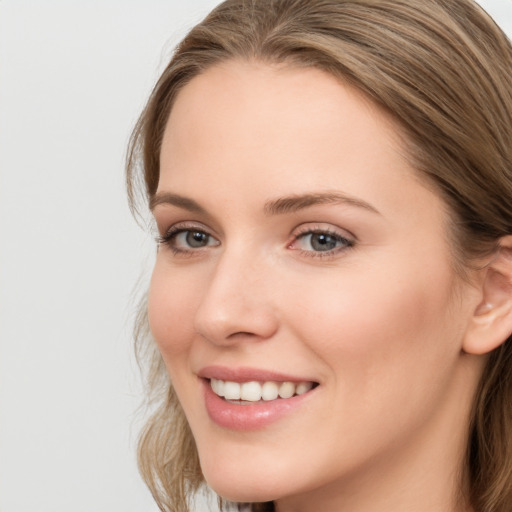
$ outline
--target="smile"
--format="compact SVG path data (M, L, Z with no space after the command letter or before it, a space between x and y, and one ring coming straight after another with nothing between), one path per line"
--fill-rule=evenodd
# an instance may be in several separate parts
M246 382L237 382L212 378L210 381L211 388L216 395L230 402L234 401L240 405L263 401L271 401L281 399L287 399L297 395L305 394L313 388L315 384L307 381L295 383L287 381L285 382L267 381L263 382L254 381Z
M283 418L288 417L301 409L302 404L314 400L321 383L306 377L255 368L245 367L232 368L223 366L207 366L196 372L201 384L206 412L210 419L219 426L230 430L247 431L262 429Z

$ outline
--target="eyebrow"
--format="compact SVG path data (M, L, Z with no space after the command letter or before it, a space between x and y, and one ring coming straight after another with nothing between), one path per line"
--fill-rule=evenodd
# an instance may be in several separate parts
M287 196L267 201L264 206L264 213L270 216L296 212L309 207L322 204L337 204L348 205L358 207L380 215L380 212L373 206L365 201L337 192L320 192ZM150 210L152 211L158 206L164 204L172 205L183 209L193 213L204 214L208 214L208 212L194 200L177 194L166 192L162 192L151 197L149 203Z
M380 215L380 212L373 206L365 201L337 192L325 192L321 193L312 193L300 195L293 195L265 202L264 211L267 215L276 215L296 212L309 207L322 204L329 204L348 205L358 207Z
M152 212L157 206L164 204L168 204L184 209L193 213L207 214L207 211L195 201L192 199L175 194L166 192L158 193L151 197L149 203L149 207Z

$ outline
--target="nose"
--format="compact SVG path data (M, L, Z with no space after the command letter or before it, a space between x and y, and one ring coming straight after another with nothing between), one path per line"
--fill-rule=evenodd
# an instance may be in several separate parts
M258 341L271 338L278 329L278 321L277 312L272 302L272 290L275 285L272 281L272 273L267 270L262 258L254 257L248 258L245 252L241 251L237 254L230 254L226 252L219 258L211 272L209 281L206 286L204 294L195 315L195 331L214 344L228 346L241 341Z

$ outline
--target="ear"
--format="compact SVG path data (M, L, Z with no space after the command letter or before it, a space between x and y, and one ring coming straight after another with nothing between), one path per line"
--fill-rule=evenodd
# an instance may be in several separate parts
M475 310L463 342L463 349L466 353L480 355L490 352L506 341L512 333L512 234L502 238L492 260L483 270L483 278L481 285L482 300Z

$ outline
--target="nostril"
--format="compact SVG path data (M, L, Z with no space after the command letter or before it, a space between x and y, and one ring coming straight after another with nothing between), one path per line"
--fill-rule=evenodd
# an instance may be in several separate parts
M239 331L229 335L228 338L245 337L253 337L257 336L256 334L248 331Z

